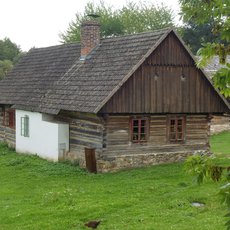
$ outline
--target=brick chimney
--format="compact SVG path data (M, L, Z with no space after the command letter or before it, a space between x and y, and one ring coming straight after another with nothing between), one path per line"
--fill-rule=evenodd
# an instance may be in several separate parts
M81 27L81 60L84 60L86 57L91 51L94 48L98 45L100 44L100 25L98 21L93 20L84 21Z

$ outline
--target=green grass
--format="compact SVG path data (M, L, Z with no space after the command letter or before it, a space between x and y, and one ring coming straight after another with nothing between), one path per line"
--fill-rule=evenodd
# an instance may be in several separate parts
M226 208L220 203L220 198L217 194L221 183L206 182L199 187L192 178L184 173L182 164L168 164L104 174L89 174L75 166L65 163L52 163L41 159L35 156L20 155L2 145L0 149L0 230L22 230L27 229L40 230L80 230L86 229L83 224L90 220L102 220L98 229L119 230L186 230L220 230L224 229ZM194 207L190 205L193 201L205 203L204 207ZM212 149L216 148L219 136L214 136L212 140ZM229 133L224 134L224 139L228 141ZM225 147L221 150L219 146L218 150L225 151ZM223 141L223 146L227 146ZM222 136L219 140L222 141Z
M225 131L221 133L216 135L211 136L211 141L210 139L211 147L211 151L218 155L219 154L223 155L223 154L228 156L229 158L230 156L230 131Z

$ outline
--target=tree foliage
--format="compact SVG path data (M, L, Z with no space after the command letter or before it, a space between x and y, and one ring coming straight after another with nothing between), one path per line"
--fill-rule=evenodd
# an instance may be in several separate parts
M0 59L0 79L4 77L8 72L8 71L12 69L13 65L12 61L8 60L5 60L1 61Z
M0 40L0 79L2 79L12 68L14 64L16 64L22 54L20 48L8 38L4 38L6 39Z
M228 213L225 217L229 218L228 219L226 223L227 230L230 230L230 168L229 166L227 167L223 165L218 164L212 156L209 156L200 154L196 154L187 158L184 164L185 171L189 174L195 176L196 180L199 185L203 183L205 179L212 179L212 181L217 182L223 180L228 182L220 188L220 192L219 192L222 197L222 202L227 205L228 209Z
M183 27L180 28L180 33L183 39L183 40L189 47L194 54L198 53L196 52L202 47L201 43L202 44L209 42L219 42L219 37L217 34L213 34L212 31L212 24L210 23L200 25L200 24L195 23L191 20L187 21L189 22L184 23Z
M226 64L227 57L230 53L230 16L229 18L230 7L229 0L180 0L181 8L181 12L184 22L192 21L198 25L205 25L209 24L211 27L211 31L214 36L218 36L218 41L209 42L204 43L202 48L198 50L198 54L202 57L198 65L202 67L207 64L210 59L215 55L219 55L219 60L221 64ZM229 73L227 74L225 72L230 70L227 64L225 70L226 71L219 70L213 77L215 85L226 97L230 97L230 82ZM223 75L224 72L226 75Z
M82 23L87 17L87 15L92 14L96 14L100 16L99 20L101 25L101 33L102 37L104 37L120 35L136 33L150 30L159 29L171 26L173 26L173 14L170 9L163 5L159 6L149 3L140 3L129 2L124 6L120 9L113 9L113 7L105 4L102 0L99 5L96 5L91 2L87 3L83 14L77 12L75 20L70 23L68 28L65 32L60 34L60 37L63 43L73 42L80 41L80 27Z

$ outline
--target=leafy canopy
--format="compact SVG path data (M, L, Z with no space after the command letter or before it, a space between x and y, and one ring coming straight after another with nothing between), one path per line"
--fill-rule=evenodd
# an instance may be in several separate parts
M102 37L104 37L120 35L136 33L150 30L159 29L171 26L173 26L173 14L171 10L164 5L156 6L151 3L146 3L138 2L140 3L129 2L124 6L120 9L113 9L113 7L105 4L102 0L97 6L91 2L87 3L83 14L77 12L75 20L70 23L68 28L65 32L60 34L60 37L63 43L73 42L80 41L80 27L82 23L87 17L87 15L92 14L96 14L100 16L99 20L101 25L101 33Z
M205 25L209 24L211 27L211 31L214 36L218 36L220 38L218 40L213 42L203 43L203 47L198 50L198 54L202 57L197 65L201 66L205 66L208 62L214 55L218 55L220 63L225 65L224 69L220 69L213 77L214 83L215 85L220 91L223 94L227 97L230 97L230 70L229 65L227 62L227 57L230 53L230 16L229 18L230 7L229 0L180 0L181 8L181 13L182 17L185 22L192 21L198 25Z
M196 180L199 185L203 183L205 179L211 179L215 182L224 181L225 183L220 189L220 195L222 196L222 200L224 204L226 204L228 208L228 212L225 217L229 218L225 225L227 226L227 230L229 230L230 228L230 218L229 220L230 214L230 167L222 164L218 163L217 158L213 156L208 156L204 154L197 154L191 156L187 158L184 164L184 168L187 173L191 175L195 176Z
M12 68L14 64L16 64L19 59L21 55L21 51L19 47L8 38L4 38L6 39L0 40L0 79L2 79Z
M209 42L217 42L221 39L220 38L218 34L213 34L212 31L212 23L200 24L194 23L191 18L188 22L184 22L184 23L183 27L179 28L179 31L183 39L183 40L189 47L194 54L198 53L197 52L202 46L201 44Z

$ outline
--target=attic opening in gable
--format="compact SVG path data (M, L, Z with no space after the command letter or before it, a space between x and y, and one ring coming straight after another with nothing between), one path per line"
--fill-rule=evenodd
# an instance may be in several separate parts
M157 81L159 77L159 74L156 72L154 76L154 80Z
M181 81L185 81L186 80L186 76L184 72L184 70L185 69L181 68L181 76L180 74Z
M181 80L184 81L186 80L186 77L184 73L182 73L181 76Z

